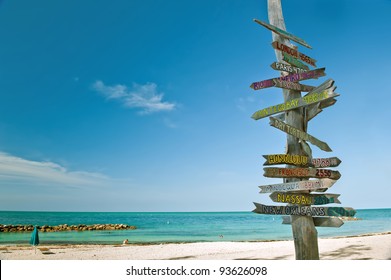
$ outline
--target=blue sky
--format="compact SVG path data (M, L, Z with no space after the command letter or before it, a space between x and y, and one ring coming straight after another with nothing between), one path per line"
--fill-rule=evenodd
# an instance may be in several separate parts
M285 153L286 135L270 126L267 119L255 121L250 117L256 110L283 102L282 89L274 88L254 91L248 86L253 82L275 77L280 74L269 66L275 59L270 31L253 22L253 17L267 22L267 0L182 0L48 1L2 0L0 7L0 210L97 211L251 211L254 201L273 205L267 194L260 195L258 185L281 183L282 179L263 177L263 154ZM311 145L314 157L338 157L343 161L337 169L343 176L328 192L340 194L341 205L357 208L389 208L391 191L388 175L391 169L389 99L391 88L388 77L391 45L390 28L391 1L306 0L286 1L282 3L287 30L311 44L312 50L299 46L299 51L317 60L318 67L326 67L327 76L302 83L315 86L330 78L334 79L340 97L335 105L326 109L309 123L308 133L329 144L334 151L328 154Z

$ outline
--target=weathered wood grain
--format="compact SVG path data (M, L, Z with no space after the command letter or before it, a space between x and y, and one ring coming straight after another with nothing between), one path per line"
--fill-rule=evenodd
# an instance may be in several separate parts
M296 90L304 92L308 92L311 91L316 88L313 86L305 85L298 83L288 81L284 81L279 79L274 79L275 86L280 88Z
M305 70L309 70L309 67L294 57L286 53L282 53L282 57L283 61L284 61L294 66Z
M337 171L325 169L309 168L282 168L270 167L266 167L262 170L264 170L264 176L272 178L327 178L337 180L341 177L341 174Z
M270 120L270 125L288 134L303 140L307 141L325 151L330 152L332 151L328 144L318 139L313 136L287 124L275 118L269 116Z
M272 201L280 203L286 203L304 205L322 205L332 203L336 203L340 204L341 203L338 198L341 194L307 194L301 193L281 192L274 192L269 196Z
M312 47L306 42L302 39L286 31L281 29L276 26L266 23L256 19L254 19L255 22L278 34L279 35L296 42L308 48L312 49Z
M318 78L326 75L325 70L325 68L319 68L309 71L295 74L291 74L286 76L278 77L261 81L255 82L253 82L250 86L251 89L257 90L266 88L271 87L275 85L275 80L287 81L292 82L297 82L303 80L312 79L316 79Z
M333 157L329 158L313 158L311 161L312 166L316 168L320 167L324 168L325 167L337 167L341 162L341 160L337 157Z
M282 71L290 73L295 73L293 74L301 73L309 71L308 70L297 67L295 67L289 64L277 62L275 62L270 65L274 70Z
M341 162L340 158L335 157L325 158L315 158L311 159L310 157L302 155L286 154L272 154L270 155L262 155L266 160L263 165L265 166L272 165L281 164L285 164L304 167L316 167L316 168L320 167L324 168L325 167L334 167L338 166Z
M335 180L324 178L326 179L315 180L311 180L291 182L278 184L265 185L259 186L260 190L260 193L271 193L277 191L323 191L333 186L333 185L336 181Z
M277 41L273 41L275 42L272 42L272 47L277 50L284 52L296 58L300 59L300 60L309 64L315 67L316 67L316 60L304 54L299 52L298 50L285 45Z
M254 202L255 207L257 208L252 211L259 214L284 215L313 216L325 217L326 216L335 216L339 217L340 216L352 217L357 213L354 209L350 207L326 207L320 206L322 207L300 206L295 205L289 206L274 206L265 205L258 203Z
M296 98L286 102L264 108L253 113L251 117L255 120L261 119L281 112L287 111L317 103L328 99L337 97L339 95L333 92L332 89L327 89L323 91L316 91L312 90L312 93L300 98Z

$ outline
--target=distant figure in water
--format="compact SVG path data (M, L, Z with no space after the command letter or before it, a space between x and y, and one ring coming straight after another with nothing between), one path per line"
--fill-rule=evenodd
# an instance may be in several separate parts
M220 239L221 238L225 237L223 235L219 235Z
M123 241L123 245L129 244L128 243L128 239L126 239Z

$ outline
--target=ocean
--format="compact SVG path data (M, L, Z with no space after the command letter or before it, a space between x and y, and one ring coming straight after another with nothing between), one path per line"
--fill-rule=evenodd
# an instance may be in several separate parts
M88 225L97 224L124 224L137 226L137 230L87 231L39 232L40 244L121 244L124 239L128 239L130 243L153 243L223 241L256 241L279 240L292 240L291 225L282 225L282 217L275 215L262 215L249 212L33 212L11 211L0 211L0 224L7 225L59 225L64 224L73 225L84 224ZM339 228L329 228L317 227L319 237L347 236L372 233L391 232L391 208L389 209L369 209L357 210L356 217L361 219L356 221L347 221ZM28 244L32 232L5 233L0 232L0 244Z

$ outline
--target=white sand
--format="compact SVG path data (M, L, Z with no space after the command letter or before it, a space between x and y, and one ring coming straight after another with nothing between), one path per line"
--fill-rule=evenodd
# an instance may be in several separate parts
M240 259L255 260L259 259L268 260L295 260L294 244L293 241L274 241L272 242L211 242L155 245L65 245L38 246L37 250L29 246L0 246L0 260L121 260L181 260L190 259L207 260L211 259L218 260L236 260ZM391 259L391 232L386 233L351 237L319 239L319 247L320 259L329 260L361 260L365 259L380 260L387 260Z

